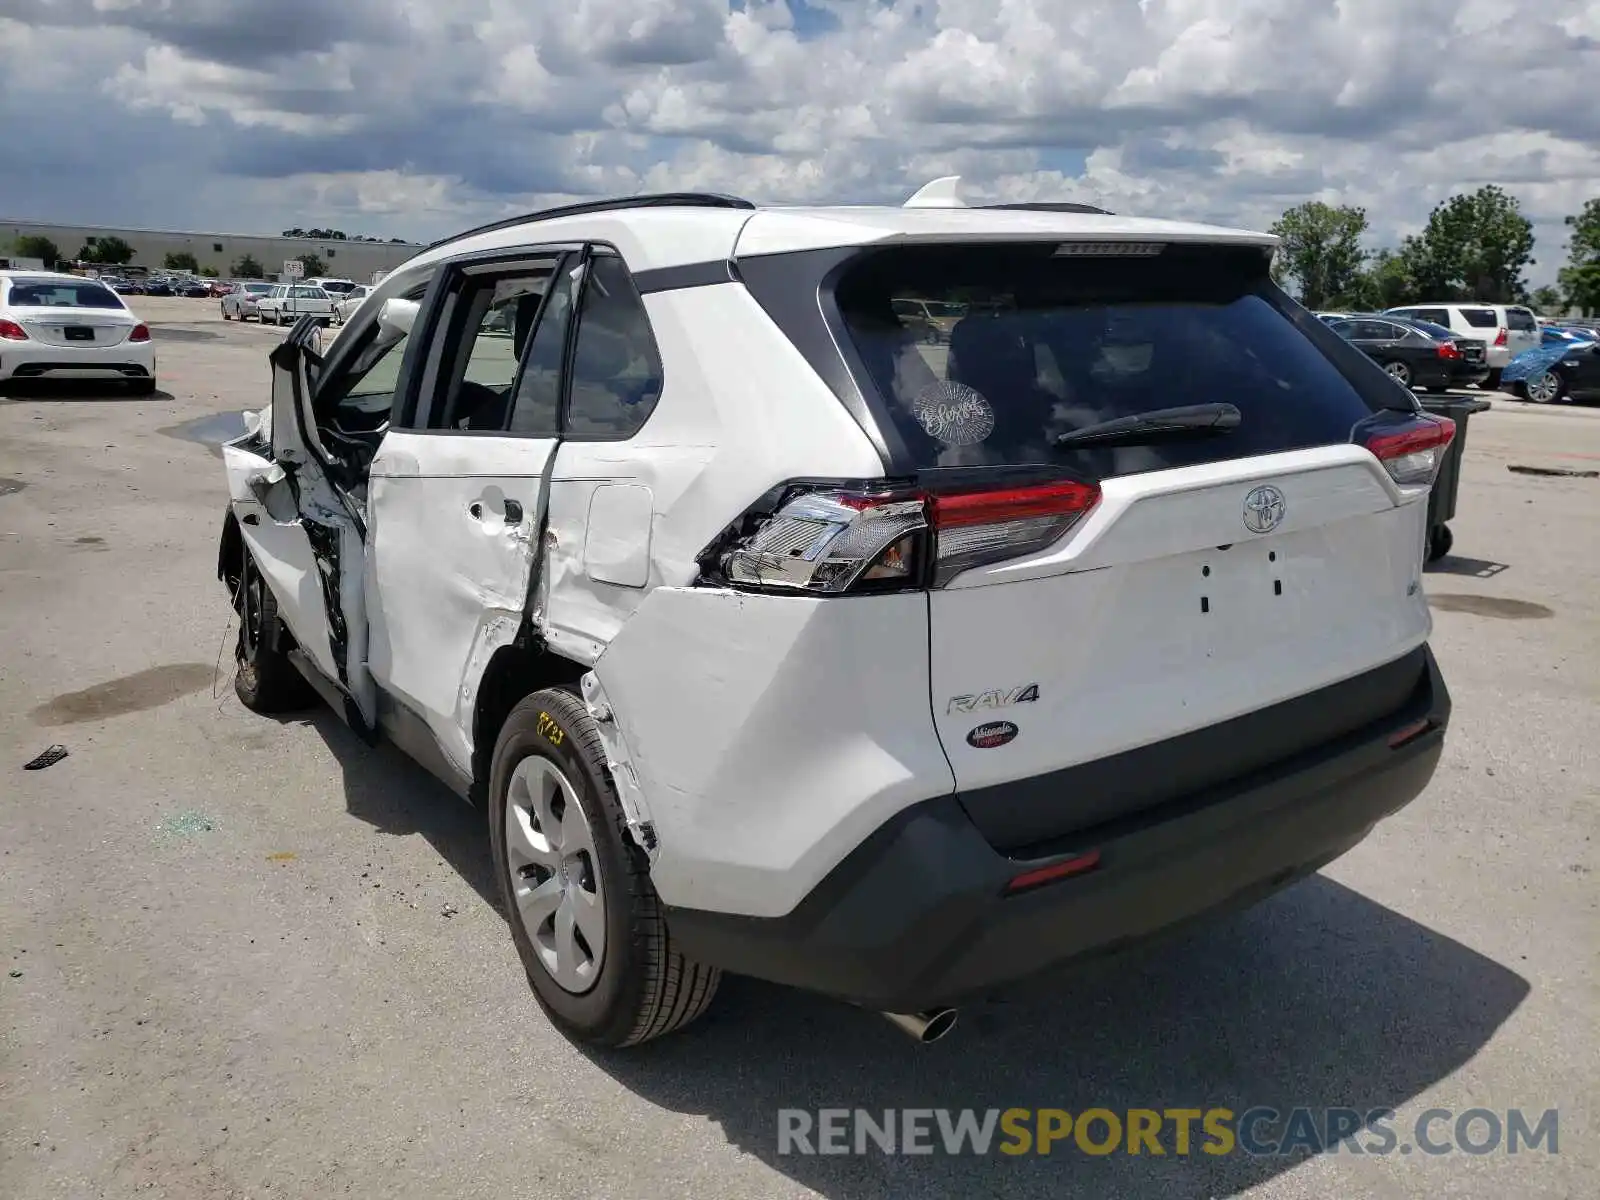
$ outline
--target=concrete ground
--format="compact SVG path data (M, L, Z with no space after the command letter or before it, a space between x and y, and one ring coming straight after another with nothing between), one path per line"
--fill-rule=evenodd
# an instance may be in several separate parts
M1514 474L1507 466L1600 469L1600 410L1540 409L1503 399L1471 422L1454 556L1427 575L1440 657L1457 705L1445 760L1429 792L1325 872L1257 908L1159 948L1068 974L967 1013L951 1039L920 1049L875 1016L752 981L730 980L710 1017L681 1036L623 1055L579 1051L551 1030L528 991L495 901L483 821L391 748L367 749L324 711L277 722L243 712L230 688L231 619L214 572L224 479L210 442L237 427L229 414L265 403L270 331L218 322L215 302L142 300L134 304L156 328L164 393L145 401L74 390L0 401L0 792L0 1196L24 1199L110 1197L706 1197L1226 1196L1562 1197L1591 1193L1600 1162L1595 1115L1600 1009L1595 836L1600 760L1600 479ZM1559 1152L1266 1158L1188 1156L815 1157L778 1154L779 1108L1162 1107L1393 1107L1402 1139L1427 1108L1559 1110ZM46 771L20 769L51 742L71 753Z

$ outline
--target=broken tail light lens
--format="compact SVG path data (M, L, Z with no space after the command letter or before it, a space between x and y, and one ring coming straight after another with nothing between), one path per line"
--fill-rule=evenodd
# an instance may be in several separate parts
M1367 449L1381 462L1395 483L1403 486L1433 484L1457 430L1451 419L1425 414L1381 414L1358 425L1353 440Z
M808 488L790 496L719 553L712 555L726 580L741 587L829 594L945 584L965 570L1043 550L1060 538L1099 500L1099 486L1070 481L1011 488L951 491Z
M29 337L25 330L15 321L8 319L0 318L0 339L14 341L27 341Z

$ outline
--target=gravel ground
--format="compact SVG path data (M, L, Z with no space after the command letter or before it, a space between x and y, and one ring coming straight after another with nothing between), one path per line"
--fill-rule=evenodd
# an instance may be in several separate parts
M1600 410L1540 409L1502 398L1471 422L1454 556L1428 575L1437 649L1457 705L1445 760L1430 791L1328 870L1257 908L1160 947L1079 970L970 1012L946 1042L919 1049L875 1016L752 981L730 980L711 1016L684 1035L627 1055L583 1053L551 1031L528 992L495 902L482 820L391 748L368 749L325 712L277 722L244 713L229 687L230 614L213 574L225 485L212 445L266 397L268 330L219 322L214 301L134 300L157 331L163 392L147 401L72 389L0 400L0 779L0 1132L0 1197L503 1197L514 1194L637 1197L1317 1196L1554 1197L1591 1194L1596 1173L1597 981L1596 799L1600 777L1600 479L1517 475L1507 465L1600 469ZM777 1109L828 1107L1179 1107L1393 1107L1402 1136L1427 1108L1560 1109L1559 1153L1250 1157L795 1156L777 1153ZM49 770L23 773L21 764L55 741L71 754Z

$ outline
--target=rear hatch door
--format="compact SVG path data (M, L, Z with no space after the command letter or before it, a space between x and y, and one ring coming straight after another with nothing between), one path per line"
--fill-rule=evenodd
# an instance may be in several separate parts
M1380 407L1410 408L1414 402L1363 355L1273 286L1260 250L1171 246L1157 254L1094 257L1028 249L898 249L880 254L870 269L893 293L967 305L948 347L915 347L921 370L903 358L874 374L916 455L922 483L937 493L944 478L1005 480L1045 472L1100 482L1100 500L1057 541L965 570L930 592L931 701L935 722L969 814L995 845L1012 851L1114 819L1282 760L1395 712L1417 687L1430 617L1420 586L1427 486L1402 488L1353 434ZM1060 435L1131 414L1219 401L1238 409L1238 426L1224 433L1083 446L1056 444ZM888 364L868 314L883 311L846 283L846 308L865 362ZM918 400L958 387L964 422ZM1322 692L1321 702L1289 704Z

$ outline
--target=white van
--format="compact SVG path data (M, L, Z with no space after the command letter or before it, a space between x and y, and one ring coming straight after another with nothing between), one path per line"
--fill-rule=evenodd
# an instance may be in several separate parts
M1542 343L1535 314L1528 307L1462 302L1448 302L1397 307L1386 310L1386 314L1431 322L1443 326L1464 337L1482 340L1487 343L1490 374L1484 386L1498 388L1501 370L1517 355Z

